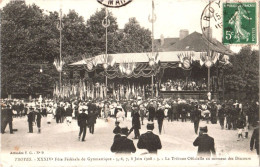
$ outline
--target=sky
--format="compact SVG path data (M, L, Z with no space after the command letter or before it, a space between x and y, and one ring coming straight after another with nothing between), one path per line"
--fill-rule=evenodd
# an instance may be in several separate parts
M156 39L159 39L162 34L165 38L170 37L179 37L179 31L182 29L188 29L190 34L195 31L202 33L201 29L200 22L201 15L204 9L207 5L209 1L207 0L154 0L155 8L155 13L157 17L156 21L154 24L154 35ZM96 11L101 9L103 6L96 1L98 0L26 0L26 4L32 4L34 3L46 12L51 11L58 11L62 8L63 13L67 13L71 10L75 10L79 15L84 17L85 20L89 19ZM109 8L109 10L117 19L118 24L120 29L123 29L125 24L128 22L130 17L135 17L142 27L152 30L152 24L148 20L149 15L151 15L152 11L152 0L134 0L126 6L119 8ZM4 7L10 0L1 0L0 8ZM218 40L222 39L217 37ZM235 52L237 49L234 49Z
M162 0L154 0L155 6L155 13L157 17L154 27L155 38L160 38L162 33L165 37L179 37L179 29L188 29L190 33L196 31L201 33L200 22L200 17L203 10L209 1L205 0ZM26 4L30 4L34 3L41 8L47 11L59 11L61 6L63 13L68 13L70 9L74 9L77 13L85 18L85 20L89 19L91 15L93 15L97 9L100 10L103 6L96 1L98 0L33 0L26 0ZM109 11L117 18L118 24L120 29L124 28L124 26L128 21L130 17L136 17L141 26L151 29L152 25L148 20L148 16L151 15L152 9L152 0L134 0L126 6L119 8L110 8ZM1 8L2 7L10 0L2 0Z

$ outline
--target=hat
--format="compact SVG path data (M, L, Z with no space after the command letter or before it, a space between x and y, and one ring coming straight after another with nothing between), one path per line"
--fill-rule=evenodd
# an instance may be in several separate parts
M207 126L203 127L200 127L200 131L203 132L207 133L208 131Z
M147 129L149 130L153 130L154 128L154 123L152 122L148 122L147 125Z
M122 127L121 130L121 134L126 135L128 135L128 131L129 131L127 127Z
M118 105L117 108L118 109L122 109L122 106Z
M138 105L133 105L133 107L138 108Z

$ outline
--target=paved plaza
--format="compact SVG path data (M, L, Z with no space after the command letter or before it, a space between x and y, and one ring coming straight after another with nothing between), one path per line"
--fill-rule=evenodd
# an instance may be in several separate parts
M114 135L112 132L114 128L115 119L111 117L107 123L102 119L97 119L97 121L94 134L90 134L87 129L86 141L84 142L78 141L78 136L79 128L76 120L73 120L71 125L69 127L66 123L58 124L53 119L51 124L47 124L45 116L42 120L42 134L37 134L37 129L34 125L34 133L28 133L27 118L23 117L24 118L14 118L13 125L18 131L10 135L7 127L6 132L8 133L2 134L1 140L6 142L2 146L2 152L8 154L11 152L24 151L44 151L48 153L59 152L68 152L72 151L82 153L96 153L101 152L106 154L106 156L114 156L110 151L110 148L113 142ZM259 162L255 151L250 151L249 146L252 133L252 127L249 131L249 138L237 141L237 130L221 130L220 125L218 124L208 124L201 120L200 125L207 125L209 130L208 134L214 138L217 157L221 158L226 157L238 158L234 161L227 161L230 163L234 162L235 164L253 166ZM194 132L193 125L190 121L184 122L179 121L169 122L165 120L164 123L164 127L160 137L162 145L162 149L158 152L158 156L162 156L166 155L177 158L188 157L196 157L197 152L197 148L192 145L197 136ZM140 131L141 134L146 131L146 127L147 119L145 119ZM138 149L134 155L140 157L145 150ZM131 126L131 121L129 119L123 123L130 128ZM156 119L154 133L159 135ZM251 161L237 160L240 158L251 158ZM132 132L129 137L130 139L134 137L134 133ZM134 140L135 147L138 140Z

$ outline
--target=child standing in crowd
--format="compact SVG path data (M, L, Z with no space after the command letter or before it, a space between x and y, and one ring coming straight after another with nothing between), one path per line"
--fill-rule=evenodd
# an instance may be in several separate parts
M238 140L239 142L240 138L242 139L243 138L242 133L244 126L245 128L245 123L242 117L240 116L237 121L238 136L237 142Z

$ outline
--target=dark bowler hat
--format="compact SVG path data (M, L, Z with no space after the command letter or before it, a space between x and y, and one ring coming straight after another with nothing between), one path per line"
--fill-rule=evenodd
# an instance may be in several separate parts
M205 127L200 127L200 131L202 132L206 132L207 134L208 130L206 125Z
M147 125L147 129L149 130L153 130L154 128L154 123L152 122L148 122Z
M128 131L129 131L127 127L123 127L122 129L121 127L121 134L126 135L128 135Z

